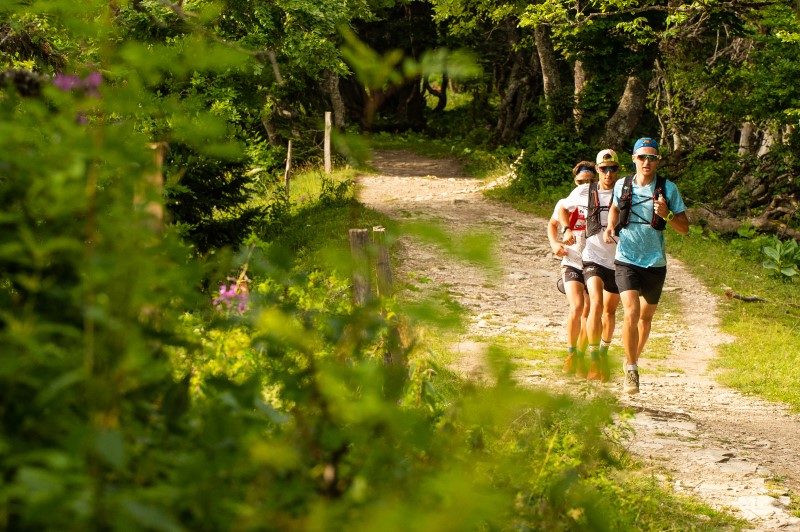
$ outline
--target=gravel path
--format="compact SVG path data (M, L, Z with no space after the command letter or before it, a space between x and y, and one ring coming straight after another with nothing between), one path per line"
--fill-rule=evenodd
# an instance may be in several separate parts
M661 308L654 319L652 338L669 338L670 352L665 360L650 360L645 352L639 364L643 369L640 395L632 397L621 394L621 378L605 387L620 397L621 402L637 413L630 422L635 431L627 442L628 449L670 482L677 491L691 494L718 508L724 508L749 521L753 530L800 530L800 520L789 513L790 495L800 494L800 418L785 407L743 395L717 383L707 366L720 344L731 340L718 331L717 298L689 274L680 262L670 259L665 290L676 295L681 310L676 317ZM456 161L430 159L400 151L384 151L374 154L373 162L378 174L359 177L359 198L367 205L399 220L433 220L456 234L480 231L494 234L500 271L493 274L447 256L434 246L401 237L399 278L411 283L424 278L426 286L444 287L469 313L469 329L454 348L460 354L454 368L476 379L484 375L482 353L488 341L499 335L523 336L539 347L553 348L552 364L523 363L516 377L522 384L567 389L586 386L564 378L556 369L560 358L566 302L555 288L559 263L551 255L545 232L546 221L483 197L483 182L465 177ZM649 373L648 369L664 364L675 370ZM619 345L620 314L614 343Z

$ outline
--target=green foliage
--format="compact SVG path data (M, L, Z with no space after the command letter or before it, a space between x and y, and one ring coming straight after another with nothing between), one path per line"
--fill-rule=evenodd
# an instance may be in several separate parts
M733 146L726 144L717 153L710 152L707 146L696 147L681 163L680 175L680 190L685 199L692 202L717 203L726 195L728 178L741 167L742 163Z
M281 234L284 229L284 225L290 217L292 205L286 194L277 191L270 198L270 202L261 209L261 216L256 227L256 232L260 238L267 240L274 238Z
M797 47L791 36L800 33L800 22L795 9L787 5L775 2L759 12L753 21L753 36L756 46L748 67L735 71L733 81L749 88L742 102L746 107L748 114L763 120L777 120L782 123L796 119L797 115L798 89L792 84L787 84L790 79L795 79L800 73L800 65L785 54L795 51Z
M405 34L392 36L389 42L385 42L387 37L384 33L378 36L379 42L372 44L379 47L395 46L382 53L360 39L351 31L343 30L344 45L342 49L343 56L363 86L365 95L363 123L370 130L381 117L388 119L389 124L400 122L393 127L401 129L419 129L424 125L425 101L421 92L421 79L430 77L446 75L454 81L475 79L482 73L473 53L462 50L452 51L432 44L430 49L419 49L414 37ZM393 108L379 113L381 107L390 107L385 103L392 100L399 101ZM400 16L401 24L408 18L414 19L414 13L404 12L406 16Z
M575 164L581 160L593 160L596 151L579 140L568 124L560 125L551 123L547 123L540 126L530 128L523 139L523 143L526 155L519 169L519 178L511 185L525 194L539 192L546 188L557 187L565 188L573 185L573 177L571 171Z
M324 207L331 207L344 204L350 201L354 195L354 182L348 179L337 182L325 175L321 175L321 188L318 200L320 205Z
M460 151L480 149L485 152L492 141L493 123L496 119L496 114L493 109L487 107L481 108L480 104L475 99L475 93L480 90L478 82L467 82L460 85L462 92L449 91L447 108L426 124L425 135L435 139L441 139L452 146L451 154L458 145L464 145ZM454 102L463 102L461 105Z
M639 6L633 2L621 1L597 1L576 12L571 4L560 0L547 0L526 6L520 16L520 26L527 27L546 25L550 30L556 46L568 60L581 59L598 71L604 70L599 67L613 56L614 60L608 67L609 71L618 75L629 72L645 63L654 50L654 46L660 38L660 30L663 26L665 17L660 10L634 9Z
M63 68L67 61L67 55L75 52L77 48L76 43L71 41L59 32L57 25L52 24L45 14L37 13L14 12L3 9L0 13L0 32L3 36L0 42L0 70L9 70L14 69L34 71L45 70L52 68Z
M193 243L199 253L205 253L210 250L228 246L234 248L238 247L248 235L256 218L260 213L258 209L245 206L250 194L250 181L244 161L227 161L208 157L195 152L184 145L171 145L167 156L165 176L169 185L166 192L168 207L175 223L180 226L186 239Z
M774 275L786 281L791 281L799 274L798 267L800 264L800 246L796 240L792 239L782 241L776 237L773 237L771 242L762 247L762 252L767 258L762 262L762 266L768 270Z
M773 236L758 233L752 226L744 225L737 230L737 237L730 240L730 247L732 252L742 257L755 262L761 260L763 256L762 248L771 243L774 238ZM717 236L712 233L709 237L713 238ZM702 234L698 227L699 234Z
M402 73L398 68L403 59L403 51L397 48L381 55L357 38L353 32L347 31L343 33L345 42L342 51L344 57L352 67L358 77L367 89L377 89L383 87L386 83L398 85L403 79Z

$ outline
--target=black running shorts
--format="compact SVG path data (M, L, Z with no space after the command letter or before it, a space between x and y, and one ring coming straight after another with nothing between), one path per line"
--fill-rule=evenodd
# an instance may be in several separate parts
M647 303L652 304L658 304L666 276L666 267L656 267L644 268L621 262L615 260L615 275L616 283L620 293L629 290L637 290Z
M569 266L562 266L562 276L565 284L572 281L576 281L585 284L583 272L575 267Z
M615 270L603 266L592 262L584 262L583 275L586 281L590 278L596 276L600 278L603 283L603 289L610 293L618 294L619 292L615 277Z

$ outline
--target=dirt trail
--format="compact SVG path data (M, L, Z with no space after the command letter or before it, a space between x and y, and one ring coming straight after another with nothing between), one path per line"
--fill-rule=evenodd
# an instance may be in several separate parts
M665 360L652 360L643 355L641 393L630 398L621 393L621 378L605 386L637 413L631 422L635 432L627 443L631 451L672 482L676 491L692 494L719 508L724 508L748 520L754 530L800 530L800 520L789 513L790 493L800 495L800 417L782 406L746 396L716 383L707 366L719 345L729 340L718 329L715 297L689 274L679 261L670 259L665 290L676 295L681 307L678 317L660 309L654 321L652 338L668 337L671 351ZM484 375L482 353L488 341L499 335L523 337L538 346L553 347L553 359L549 364L523 363L516 376L523 385L585 390L586 384L564 378L558 371L566 301L555 288L559 263L552 257L545 233L546 221L484 198L482 182L465 177L456 161L428 159L400 151L385 151L374 154L373 163L379 174L359 177L360 199L369 206L400 220L435 220L452 232L491 231L497 239L497 256L501 271L493 274L447 256L435 247L402 237L400 278L422 290L432 286L443 288L471 313L468 331L454 348L459 354L455 369L477 379ZM614 342L619 345L620 315ZM687 322L681 316L694 318Z

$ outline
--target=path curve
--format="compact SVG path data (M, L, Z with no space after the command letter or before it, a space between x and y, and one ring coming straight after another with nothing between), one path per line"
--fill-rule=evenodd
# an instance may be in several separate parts
M750 521L753 530L800 530L800 520L789 513L790 493L800 494L800 418L783 406L748 397L716 383L707 366L719 345L731 340L718 331L717 299L676 260L670 257L665 291L676 293L682 311L676 316L660 309L654 321L652 337L670 338L670 353L666 361L675 371L648 373L648 366L658 365L643 355L641 393L633 398L621 394L621 379L606 386L637 414L630 422L635 431L627 442L628 448L672 483L676 491L690 493L719 508L725 508ZM496 237L496 254L501 270L494 274L447 256L434 246L401 237L399 278L423 292L426 286L443 288L469 312L468 330L454 348L459 355L454 369L474 378L484 377L482 351L490 339L500 335L524 335L534 345L553 348L553 362L523 366L516 375L522 384L567 389L586 385L567 380L558 371L566 302L555 288L559 264L551 255L545 232L546 221L483 197L483 182L466 177L456 161L421 157L402 151L388 150L374 153L373 163L378 173L359 177L359 198L368 206L399 220L430 220L455 233L490 230ZM697 316L696 320L686 323L680 316ZM618 317L617 343L622 320Z

